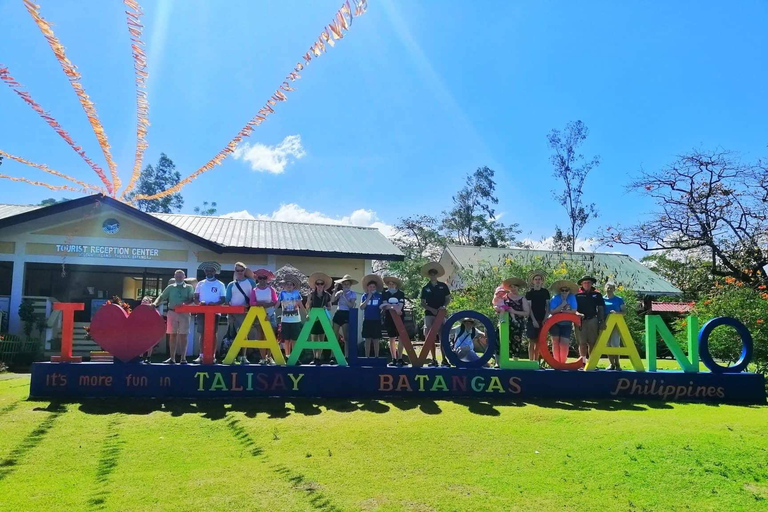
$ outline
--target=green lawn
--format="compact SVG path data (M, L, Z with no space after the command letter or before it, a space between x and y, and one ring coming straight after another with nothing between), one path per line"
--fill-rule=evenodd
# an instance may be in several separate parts
M226 403L84 401L68 404L27 401L28 377L0 379L0 511L137 510L267 510L271 512L318 510L434 510L481 511L496 510L705 511L768 510L768 407L748 407L606 401L502 403L466 399L453 401L413 400L255 400Z

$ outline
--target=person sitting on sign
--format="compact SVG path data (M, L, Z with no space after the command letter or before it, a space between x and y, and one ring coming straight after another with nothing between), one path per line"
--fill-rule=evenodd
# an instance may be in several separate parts
M590 276L584 276L577 283L582 287L576 294L576 300L578 305L576 314L582 317L581 326L576 328L576 335L579 346L579 353L582 359L586 362L597 340L599 334L604 327L604 300L602 294L593 288L597 280Z
M626 311L626 307L623 298L615 295L616 284L612 282L606 282L605 289L606 294L603 298L605 305L605 315L618 314L623 315ZM621 337L618 329L614 329L609 336L608 347L621 347ZM608 355L610 365L608 370L620 371L620 356L616 355Z
M455 327L451 330L452 350L462 362L472 362L481 358L475 351L475 342L479 343L485 338L485 334L477 328L477 324L475 320L471 318L464 318L461 322L460 326Z
M167 327L166 332L169 336L169 347L170 357L163 363L176 364L176 354L179 353L180 361L186 363L187 336L189 331L190 319L189 313L179 313L175 311L176 307L181 305L190 304L194 301L194 288L185 281L185 272L177 269L174 274L174 282L168 285L152 304L155 308L162 302L167 301Z
M451 294L448 285L437 280L445 274L445 269L438 263L432 262L425 265L421 268L421 276L428 277L429 281L421 290L421 304L425 311L424 322L424 336L426 337L439 311L447 308L451 300ZM429 366L437 366L436 348L439 343L439 334L435 339L435 343L431 349L432 360ZM442 357L442 362L443 366L451 366L446 357Z
M340 279L334 282L342 288L336 292L333 297L333 301L338 303L338 308L333 317L333 330L340 342L343 337L344 347L344 354L348 357L348 329L350 310L356 307L357 293L351 290L351 286L359 282L347 274Z
M234 280L227 285L225 293L225 302L232 306L243 306L247 309L250 304L250 299L251 291L256 285L254 280L252 271L242 262L236 262L234 266ZM231 313L227 315L228 332L233 334L232 339L234 339L234 335L239 331L247 313L235 314ZM239 360L240 364L249 364L247 357L247 349L243 348ZM226 351L226 342L223 348Z
M276 290L268 284L274 279L274 275L271 271L261 268L253 272L257 285L251 290L250 299L250 303L252 307L261 307L265 308L266 315L274 333L277 333L277 327L275 313L275 306L278 301ZM261 358L259 364L270 365L268 364L275 364L269 351L265 349L260 349ZM257 339L261 340L266 339L260 323L256 322L254 325L254 333Z
M552 284L550 288L553 296L549 303L550 313L552 315L563 312L575 313L577 307L577 302L574 294L578 291L578 285L574 282L566 280L559 280ZM557 322L552 326L549 332L552 339L552 353L555 360L562 363L566 362L568 355L573 324L569 321Z
M219 263L212 261L208 261L200 264L198 268L203 270L206 276L205 280L198 282L195 291L195 302L200 305L216 305L223 304L226 299L226 289L224 284L215 276L220 273L221 267ZM200 365L203 361L202 346L202 341L205 330L205 318L204 314L196 314L197 331L200 336L200 354L193 362ZM214 353L217 349L218 337L216 334L220 315L216 314L214 322ZM186 363L186 358L183 358L182 363Z
M380 308L384 316L384 322L385 328L389 337L389 346L392 359L389 364L391 366L404 366L403 356L403 346L399 341L399 333L391 315L396 314L403 318L404 316L405 295L399 288L402 284L401 280L393 276L386 276L382 279L387 288L382 294L382 302Z
M302 284L299 278L289 273L283 278L282 289L278 295L278 303L281 313L281 323L280 330L284 345L284 349L286 358L290 356L293 347L301 332L302 327L301 318L301 312L306 310L301 295L298 290Z
M363 279L366 289L363 299L360 306L364 312L364 317L362 329L362 337L365 344L365 357L379 357L381 333L382 332L381 311L381 291L383 290L384 284L380 276L375 274L365 275Z
M315 272L309 278L309 285L311 292L306 301L306 308L309 312L314 308L321 308L325 310L325 313L330 320L330 308L332 299L330 294L327 290L331 287L331 277L322 272ZM323 328L319 321L316 321L311 330L310 341L325 341L325 336ZM314 358L311 363L317 366L322 365L322 349L312 351L314 352Z

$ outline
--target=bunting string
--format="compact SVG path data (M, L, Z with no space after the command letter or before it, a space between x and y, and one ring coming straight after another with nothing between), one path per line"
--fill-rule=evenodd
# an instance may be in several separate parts
M98 193L103 191L101 189L93 185L83 182L63 173L49 168L43 164L38 164L10 154L0 149L0 156L5 157L11 160L36 168L53 175L70 181L81 186L84 190L89 189Z
M50 25L40 14L39 7L30 0L23 0L26 8L44 36L61 66L77 96L94 132L109 167L112 181L111 194L115 195L120 188L121 184L117 171L116 165L112 158L110 147L106 134L97 114L94 103L89 98L80 82L81 76L77 70L76 66L72 64L66 55L64 47L55 35Z
M333 47L337 41L344 37L343 31L348 31L352 23L353 17L359 17L367 11L367 0L354 0L355 6L354 12L348 0L346 0L334 17L330 25L324 28L320 35L303 57L304 63L298 62L292 71L287 75L285 80L257 113L222 150L204 165L172 187L152 195L136 195L133 200L152 200L161 198L178 192L185 186L202 174L221 164L224 159L234 152L237 146L245 137L249 137L255 127L260 125L269 116L275 113L273 106L280 102L288 101L285 92L290 92L294 90L288 81L292 82L302 77L298 74L309 64L312 59L318 57L327 50L326 44Z
M57 191L64 190L87 194L87 190L79 189L66 185L53 185L43 182L30 180L26 178L18 177L14 177L2 174L0 174L0 179L6 179L17 182L22 182L33 185L45 187L51 190Z
M56 119L43 109L31 96L28 92L23 89L23 86L10 75L7 67L0 66L0 79L5 83L19 96L61 137L65 140L68 144L96 173L104 184L108 191L112 192L112 185L103 170L87 156L85 152L71 137L63 128ZM7 155L10 159L15 159L13 156ZM27 164L34 166L33 164Z
M125 5L130 9L126 11L128 30L130 35L132 54L134 61L136 92L137 126L135 160L132 174L126 187L120 195L121 199L133 189L141 173L141 169L144 152L148 147L146 140L147 131L150 124L148 119L149 107L146 90L146 79L148 79L146 54L144 50L145 45L141 38L143 26L140 22L143 12L137 0L124 0Z

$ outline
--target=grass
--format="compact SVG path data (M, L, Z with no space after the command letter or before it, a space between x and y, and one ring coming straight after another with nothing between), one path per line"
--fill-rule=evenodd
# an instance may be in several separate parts
M498 510L705 511L768 510L768 407L748 407L608 401L501 403L466 399L451 401L415 400L254 400L233 402L88 401L69 403L27 401L28 377L0 379L0 510L116 510L258 510L281 511L334 510L429 511L434 510L481 511Z

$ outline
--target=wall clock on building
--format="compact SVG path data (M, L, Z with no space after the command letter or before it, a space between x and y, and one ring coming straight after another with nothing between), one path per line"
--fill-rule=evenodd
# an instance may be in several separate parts
M109 218L104 221L102 225L103 231L108 234L115 234L119 231L120 227L119 221L113 218Z

